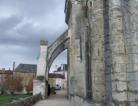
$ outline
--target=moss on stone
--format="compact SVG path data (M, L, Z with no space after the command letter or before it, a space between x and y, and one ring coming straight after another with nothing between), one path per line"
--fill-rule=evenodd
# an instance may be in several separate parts
M48 45L48 41L46 40L41 40L40 43L40 45Z
M86 2L85 0L81 0L82 8L84 11L86 7L85 1Z

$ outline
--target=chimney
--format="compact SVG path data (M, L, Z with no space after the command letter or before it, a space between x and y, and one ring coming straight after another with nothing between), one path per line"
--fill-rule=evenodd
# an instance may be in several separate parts
M15 62L13 62L13 71L15 71Z
M46 56L46 53L48 45L48 41L46 40L41 40L40 43L40 56Z
M37 76L44 76L45 74L46 67L47 63L46 64L47 53L48 45L48 41L46 40L41 40L40 43L40 55L38 59L37 66Z

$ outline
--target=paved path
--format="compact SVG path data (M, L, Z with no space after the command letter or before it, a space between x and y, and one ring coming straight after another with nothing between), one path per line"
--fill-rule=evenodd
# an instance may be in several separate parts
M61 90L62 91L56 91L57 94L55 95L50 96L48 99L37 102L34 106L73 106L70 102L66 97L66 92Z

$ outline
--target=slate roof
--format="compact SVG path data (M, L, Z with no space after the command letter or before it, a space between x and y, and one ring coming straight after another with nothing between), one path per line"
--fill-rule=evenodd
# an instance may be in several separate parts
M16 67L15 71L18 72L36 72L37 70L37 65L33 64L20 64Z
M49 73L49 78L60 78L64 79L65 77L65 76L61 74Z

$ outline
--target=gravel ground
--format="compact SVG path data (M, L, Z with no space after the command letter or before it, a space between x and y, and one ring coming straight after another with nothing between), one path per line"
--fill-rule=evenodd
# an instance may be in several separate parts
M62 90L60 91L56 91L56 95L53 95L48 98L49 99L43 100L42 100L36 103L34 106L73 106L70 101L66 98L66 92Z

